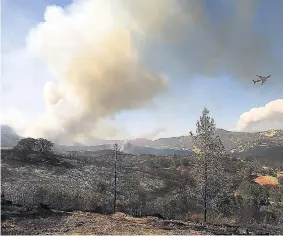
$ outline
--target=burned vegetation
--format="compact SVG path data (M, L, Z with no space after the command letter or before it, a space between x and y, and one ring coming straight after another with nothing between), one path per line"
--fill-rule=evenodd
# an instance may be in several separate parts
M197 232L204 234L246 234L255 233L282 234L283 214L283 204L282 169L264 165L253 159L235 158L224 148L221 138L215 132L215 122L209 115L209 111L205 108L196 126L196 133L190 135L194 146L193 155L187 156L174 155L170 156L140 155L127 154L119 150L119 145L115 145L115 149L85 152L60 153L54 148L54 144L47 140L27 138L20 140L12 150L2 150L1 180L2 190L1 200L2 210L1 216L2 224L2 234L88 233L97 234L101 233L166 234L190 234ZM130 218L136 225L125 229L113 230L118 223L127 226ZM99 220L104 222L96 227L90 226ZM123 218L117 218L118 212L123 212ZM154 217L155 221L143 220ZM132 233L128 231L131 227Z

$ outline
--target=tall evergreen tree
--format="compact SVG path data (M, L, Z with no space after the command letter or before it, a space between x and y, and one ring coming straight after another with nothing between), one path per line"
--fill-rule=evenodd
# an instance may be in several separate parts
M215 209L219 203L216 198L220 196L228 182L227 177L224 170L226 160L225 149L219 137L216 133L216 131L214 119L209 116L209 110L205 107L200 118L196 124L196 134L191 133L195 146L194 150L196 154L195 170L197 182L197 186L199 187L202 197L203 210L204 218L204 222L207 222L207 212L209 205Z

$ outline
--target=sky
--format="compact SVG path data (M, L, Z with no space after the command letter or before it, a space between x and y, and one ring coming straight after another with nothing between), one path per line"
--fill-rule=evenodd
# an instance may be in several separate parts
M187 135L193 130L203 108L207 107L219 128L241 131L258 131L283 128L283 30L283 3L278 0L265 1L261 0L218 0L214 1L196 0L185 1L163 0L142 1L116 0L57 1L53 0L2 0L1 7L1 123L10 125L23 135L37 137L42 136L60 141L73 140L86 142L95 137L110 139L123 138L154 138ZM253 84L252 80L257 78L255 74L272 76L264 85Z

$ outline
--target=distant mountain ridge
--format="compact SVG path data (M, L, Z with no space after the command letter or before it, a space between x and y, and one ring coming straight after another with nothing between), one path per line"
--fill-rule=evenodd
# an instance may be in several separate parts
M75 143L72 145L56 145L59 149L67 151L78 150L94 151L112 148L114 143L118 143L126 153L141 154L170 155L174 154L181 155L189 155L194 145L191 136L182 136L178 137L162 138L155 140L144 139L140 138L126 141L124 140L111 140L95 139L89 140L88 145L84 145L79 143ZM252 133L246 132L239 132L229 131L222 129L216 129L216 132L220 137L226 150L233 153L254 153L258 155L264 150L269 150L268 153L272 153L276 150L282 150L283 144L283 130L272 130ZM21 138L12 128L6 125L1 125L1 147L14 147ZM283 160L283 153L280 151L277 155L281 155Z
M283 130L270 130L268 131L251 133L247 132L239 132L229 131L222 129L216 129L216 133L218 134L224 145L227 151L239 151L244 150L251 147L260 146L283 146ZM161 138L147 143L149 147L158 148L167 148L185 150L191 150L194 145L191 136L179 136L181 137ZM138 145L133 139L132 143Z
M149 147L133 145L132 143L122 143L118 146L120 146L120 151L121 151L128 154L139 155L143 154L148 155L155 155L159 156L168 155L174 155L187 156L192 155L192 151L190 150L185 150L165 149L161 149ZM95 152L103 150L112 149L114 148L114 144L100 144L102 145L90 146L74 146L56 145L56 147L58 151L69 152L75 151L82 152Z
M13 128L7 125L1 125L1 147L12 147L16 145L21 138L21 136L19 136Z

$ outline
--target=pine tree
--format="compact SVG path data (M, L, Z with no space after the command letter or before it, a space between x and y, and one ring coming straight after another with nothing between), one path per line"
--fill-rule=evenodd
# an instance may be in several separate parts
M207 222L207 212L209 205L217 204L216 197L221 193L220 189L224 190L227 184L227 180L224 169L226 158L225 149L221 141L219 136L214 132L216 131L214 119L209 116L209 110L205 108L204 109L201 116L196 124L196 133L195 135L191 132L195 147L194 146L194 151L196 154L195 170L197 182L201 192L203 205L204 222Z

